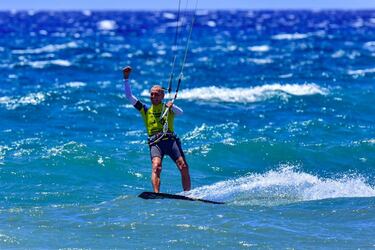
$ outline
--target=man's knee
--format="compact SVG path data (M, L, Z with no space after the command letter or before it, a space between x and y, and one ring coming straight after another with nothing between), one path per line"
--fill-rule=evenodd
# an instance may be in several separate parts
M162 168L161 159L157 157L154 157L152 161L152 169L153 173L157 174L159 176L161 172Z
M183 170L187 170L188 168L188 166L185 161L183 157L179 157L176 161L177 166L181 171Z

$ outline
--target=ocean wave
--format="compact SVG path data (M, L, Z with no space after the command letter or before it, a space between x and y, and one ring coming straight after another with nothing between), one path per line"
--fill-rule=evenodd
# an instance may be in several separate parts
M259 45L261 46L256 46L248 47L248 50L255 52L266 52L270 50L270 47L267 45Z
M56 60L42 61L30 61L22 62L19 64L17 65L24 66L30 66L33 68L38 69L42 69L52 65L64 67L69 67L73 64L72 63L66 60L58 59L54 59Z
M3 165L4 163L4 159L7 152L7 150L8 152L11 148L5 145L6 146L0 145L0 165Z
M172 20L176 19L176 15L173 13L169 12L165 12L162 14L163 18L167 19L171 19Z
M31 93L25 96L19 97L10 97L6 96L0 97L0 105L6 106L4 107L9 110L13 110L19 107L29 105L37 105L43 102L49 94L47 94L42 92L38 92L36 93Z
M32 49L18 50L13 50L12 53L15 54L35 54L48 53L52 53L61 50L73 48L77 48L78 46L79 45L75 42L69 42L69 43L54 45L49 45L39 48Z
M284 34L279 34L272 36L272 39L279 40L295 40L304 39L308 37L310 35L306 34L296 33L292 34L288 34L282 33Z
M113 30L117 29L117 23L115 21L111 20L102 20L98 22L97 21L97 26L99 30L107 31L109 30Z
M281 96L288 97L284 95L300 96L317 95L326 95L329 93L328 89L319 86L316 84L312 83L310 84L268 84L260 86L245 88L229 88L212 86L189 89L179 92L178 98L188 100L219 101L233 103L251 103L263 101L274 97ZM143 96L148 96L150 91L145 90L140 94Z
M248 58L247 61L253 63L260 65L273 63L273 60L268 58Z
M369 68L367 69L363 69L353 70L349 70L348 73L349 75L358 76L365 76L367 74L375 73L375 68Z
M56 146L49 149L47 149L47 154L42 158L48 158L58 156L68 155L74 153L80 152L82 149L86 148L86 145L74 141L70 141L62 145Z
M64 83L63 87L78 88L85 87L87 84L84 82L69 82L65 84Z
M267 206L293 203L297 202L337 198L352 197L371 197L375 196L375 188L371 186L360 176L345 176L337 179L323 178L307 173L298 171L292 166L284 166L277 170L272 170L263 174L252 174L237 179L224 181L194 189L184 194L191 197L209 199L229 202L240 205L263 205Z
M369 50L371 51L375 51L375 41L369 41L371 42L367 42L364 44L364 48Z
M235 145L236 140L234 138L233 134L238 127L238 124L233 122L229 122L227 123L210 126L204 123L201 125L196 127L191 131L187 132L186 134L182 135L182 140L189 143L192 147L186 150L187 153L191 153L198 152L202 155L207 155L212 149L212 143L220 143L228 145ZM202 145L202 141L207 142ZM198 146L193 146L196 145L198 144Z
M209 20L211 21L209 21L205 24L210 27L216 27L216 25L217 25L215 21Z

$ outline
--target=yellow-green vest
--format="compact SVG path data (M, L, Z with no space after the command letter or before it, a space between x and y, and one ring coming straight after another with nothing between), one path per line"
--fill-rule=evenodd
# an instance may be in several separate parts
M162 116L163 109L163 105L166 109L167 108L164 103L161 103L157 105L153 105L148 109L146 111L144 105L140 111L140 112L144 121L147 131L148 136L151 136L163 131L163 126L166 120L166 116L164 117L162 121L160 121L160 117ZM168 118L168 132L174 132L174 116L173 112L169 111Z

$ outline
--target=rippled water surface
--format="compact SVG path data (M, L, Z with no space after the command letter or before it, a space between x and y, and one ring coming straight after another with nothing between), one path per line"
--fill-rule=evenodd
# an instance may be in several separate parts
M183 13L180 23L176 22L177 12L0 12L0 249L166 249L326 248L375 248L375 98L375 11L369 11L219 11L198 11L192 35L179 96L176 102L185 112L175 120L175 128L181 139L190 168L193 190L184 194L192 197L224 201L225 205L169 200L143 200L136 197L141 191L151 191L150 176L151 169L144 125L141 117L124 96L121 68L127 65L132 65L131 84L135 95L148 104L148 89L155 83L167 86L173 55L177 55L176 77L180 70L192 13ZM179 172L170 159L164 159L162 178L162 192L181 193ZM180 31L176 50L172 50L177 25Z

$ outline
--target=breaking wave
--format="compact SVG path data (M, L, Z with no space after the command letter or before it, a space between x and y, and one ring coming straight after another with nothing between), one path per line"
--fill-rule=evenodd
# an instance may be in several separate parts
M0 97L0 105L6 106L4 107L9 110L13 110L19 107L29 105L37 105L45 101L46 97L47 94L40 92L36 92L38 93L31 93L25 96L19 97L12 97L6 96Z
M323 178L307 173L298 171L294 168L290 166L285 166L277 170L272 170L263 174L253 174L233 180L228 180L197 188L185 193L185 195L192 197L209 199L228 202L240 205L261 205L268 206L293 203L297 202L349 197L371 197L375 196L375 187L371 186L360 176L345 176L337 179Z
M313 84L268 84L260 86L245 88L229 88L212 86L189 89L180 91L178 97L179 99L211 101L220 101L234 103L250 103L262 101L279 96L287 98L290 95L295 96L320 95L326 95L329 93L328 89L324 88L312 83ZM148 91L144 90L141 96L149 96Z
M272 36L273 39L278 40L295 40L304 39L308 37L310 35L305 34L296 33L292 34L279 34Z
M69 42L69 43L54 45L47 45L43 47L39 48L31 49L17 50L13 50L12 53L15 54L33 54L50 53L55 52L61 50L73 48L77 48L78 46L79 45L75 42Z

